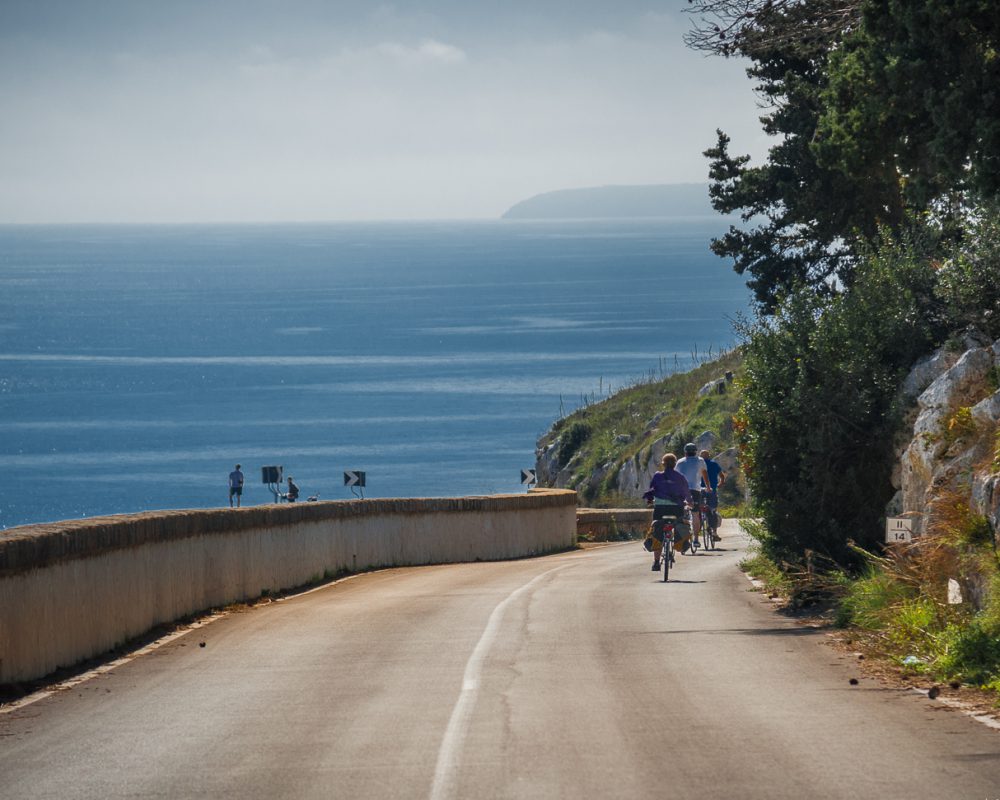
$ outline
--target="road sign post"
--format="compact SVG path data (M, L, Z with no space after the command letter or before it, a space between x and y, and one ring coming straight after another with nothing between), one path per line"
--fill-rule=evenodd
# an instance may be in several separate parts
M283 479L283 466L262 466L261 470L262 474L262 483L265 484L274 496L274 502L280 502L280 492L279 485Z
M366 472L358 470L346 470L343 474L343 481L345 486L351 489L352 494L358 495L355 491L355 486L359 490L361 499L364 499L363 489L366 485Z

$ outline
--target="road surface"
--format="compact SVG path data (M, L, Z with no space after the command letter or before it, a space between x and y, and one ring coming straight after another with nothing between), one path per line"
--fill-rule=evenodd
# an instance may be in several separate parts
M0 716L0 798L16 798L574 798L937 798L1000 799L1000 733L916 694L864 680L852 687L856 664L827 645L824 634L777 615L737 569L741 536L727 527L724 551L683 558L668 584L662 583L637 542L529 560L388 570L356 577L286 600L226 616L112 670Z

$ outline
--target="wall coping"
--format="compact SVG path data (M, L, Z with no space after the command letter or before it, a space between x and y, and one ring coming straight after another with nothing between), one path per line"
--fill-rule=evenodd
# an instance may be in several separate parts
M604 521L609 521L613 516L616 520L631 521L651 520L652 510L648 508L641 508L599 509L587 508L577 508L577 522L589 522L594 523Z

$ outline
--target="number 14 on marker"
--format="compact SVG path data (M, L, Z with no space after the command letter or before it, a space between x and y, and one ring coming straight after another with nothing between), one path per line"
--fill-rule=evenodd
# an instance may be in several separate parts
M886 525L886 542L910 542L912 539L912 527L913 523L912 519L903 517L897 518L887 518Z

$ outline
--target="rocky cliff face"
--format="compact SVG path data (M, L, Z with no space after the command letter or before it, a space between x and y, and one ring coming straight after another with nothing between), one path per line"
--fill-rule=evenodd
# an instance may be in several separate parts
M624 495L639 499L647 489L653 474L661 468L660 463L664 454L669 451L673 453L670 437L664 437L654 442L651 446L640 451L623 464L617 475L617 490ZM729 478L734 478L738 465L736 448L730 448L718 453L715 450L717 438L715 434L706 430L695 441L699 450L706 449L713 453L714 460L718 462Z
M980 334L973 331L966 334L962 349L942 349L918 363L904 383L903 392L907 397L917 399L911 435L902 448L894 484L898 491L888 510L890 516L905 513L924 515L944 492L958 492L967 498L971 512L987 518L995 534L1000 530L1000 469L997 464L998 434L1000 427L1000 340L990 342Z
M539 486L577 489L587 502L642 505L642 497L665 452L681 453L685 442L694 441L699 449L708 449L728 475L722 502L731 503L742 499L743 478L739 473L736 450L732 445L732 417L739 405L737 371L741 365L741 354L734 350L685 373L676 373L663 380L626 389L596 405L593 410L561 420L536 443L536 473Z
M659 470L662 457L668 451L673 452L672 436L667 435L658 439L649 446L641 449L623 463L619 469L615 478L616 490L623 496L640 500L648 487L653 473ZM576 473L578 457L574 457L563 467L558 462L559 440L536 452L536 472L539 485L566 488L570 486ZM717 437L712 431L706 431L694 440L700 450L709 450L731 480L735 480L738 469L737 451L735 447L716 453ZM604 481L610 470L614 469L614 463L609 463L587 477L584 483L595 487Z

